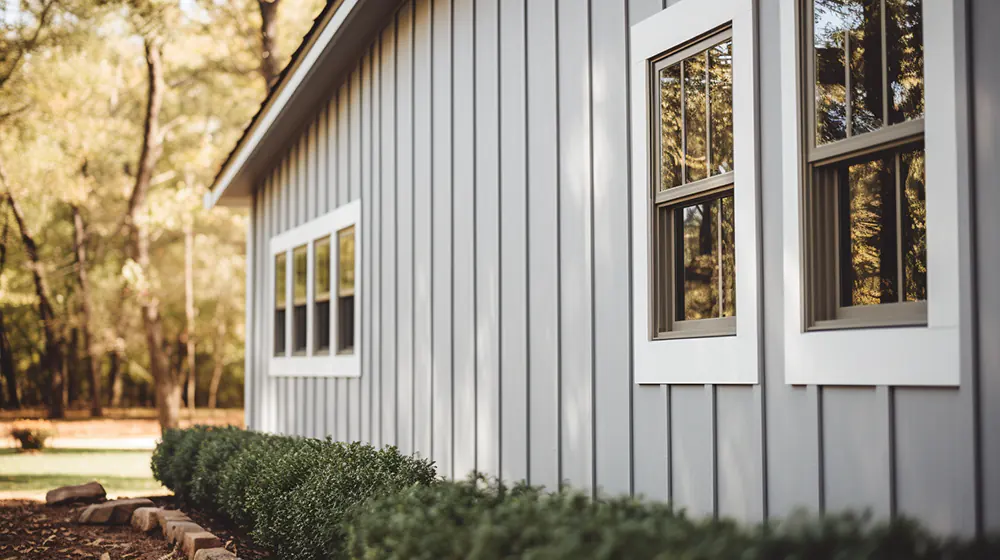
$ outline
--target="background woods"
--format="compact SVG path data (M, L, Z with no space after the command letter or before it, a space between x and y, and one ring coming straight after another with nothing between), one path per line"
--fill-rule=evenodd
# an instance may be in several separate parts
M324 1L210 0L0 0L0 374L0 402L4 408L46 407L54 418L63 415L67 407L85 408L99 416L103 406L160 406L160 425L176 425L179 406L240 406L242 402L245 214L240 211L202 211L201 198L218 167L320 9Z

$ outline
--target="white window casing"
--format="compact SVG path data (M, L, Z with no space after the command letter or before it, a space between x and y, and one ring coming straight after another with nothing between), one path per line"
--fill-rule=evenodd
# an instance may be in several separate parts
M963 222L962 203L967 204L968 172L968 79L965 29L967 14L964 0L923 0L925 116L927 257L927 325L915 327L865 328L806 332L805 328L801 197L804 179L803 134L803 78L800 63L802 55L801 37L803 1L785 0L780 8L781 52L782 156L784 327L785 381L797 385L831 385L958 386L966 347L962 345L963 333L970 326L971 306L969 298L968 261L962 257L963 239L968 240L968 224Z
M269 361L269 374L273 376L312 377L360 377L361 336L360 305L355 305L353 352L337 354L339 298L334 296L339 258L338 232L354 225L354 296L357 302L362 295L359 275L361 271L361 237L363 233L360 220L361 200L356 200L302 225L271 238L268 265L267 312L273 318L269 322L271 329L267 338ZM328 236L331 242L330 271L331 286L330 309L330 337L329 352L314 354L315 273L314 266L315 241ZM307 246L306 352L293 355L293 293L294 287L292 250L303 245ZM280 272L286 275L286 302L285 325L273 325L274 293L276 277L275 256L286 252L285 270ZM274 328L286 328L284 355L274 355Z
M754 384L758 382L761 364L760 234L757 99L757 34L753 0L685 0L631 27L630 53L631 81L632 166L633 336L634 377L637 384ZM653 340L651 335L650 210L652 203L652 148L655 144L650 136L651 61L708 33L732 25L733 56L733 119L736 286L736 335Z

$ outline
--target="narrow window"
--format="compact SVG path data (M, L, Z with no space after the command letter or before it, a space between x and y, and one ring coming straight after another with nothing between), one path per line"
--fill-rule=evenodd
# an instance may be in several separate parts
M296 354L305 354L307 346L307 286L308 264L308 246L304 245L295 248L292 253L293 263L293 316L292 351Z
M657 163L653 191L652 270L653 338L735 334L736 295L735 282L733 99L733 47L731 30L726 30L666 55L654 64L651 96L657 116L651 132L657 147Z
M350 354L354 352L355 312L355 235L354 226L341 230L337 233L338 243L337 330L337 353L342 354Z
M275 297L274 323L274 354L277 356L284 356L286 349L286 334L287 282L286 253L279 253L275 255L274 267L275 287L274 299Z
M314 242L314 354L324 354L329 352L331 339L331 307L331 240L328 236Z
M804 199L806 203L805 226L809 328L832 328L926 324L926 215L924 169L922 0L806 0L811 9L806 26L811 55L807 57L809 90L805 95L810 117L811 139L807 147L808 180Z

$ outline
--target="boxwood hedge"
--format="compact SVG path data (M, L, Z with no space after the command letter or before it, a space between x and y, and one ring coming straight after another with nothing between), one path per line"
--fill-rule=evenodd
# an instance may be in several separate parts
M908 519L876 524L869 516L848 514L818 518L801 514L779 523L742 525L726 520L693 518L667 504L629 497L596 499L571 489L552 493L525 484L510 486L475 475L462 482L441 481L429 461L401 455L394 447L376 449L368 445L272 435L229 428L199 427L167 431L152 457L154 476L188 503L226 517L283 560L343 558L386 559L594 559L773 560L910 559L975 560L1000 557L1000 539L993 537L973 541L937 538Z

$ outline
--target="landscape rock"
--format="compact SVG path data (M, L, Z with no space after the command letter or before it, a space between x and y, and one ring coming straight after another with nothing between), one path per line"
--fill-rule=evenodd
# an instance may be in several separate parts
M116 500L88 506L81 515L78 522L82 524L100 524L111 525L130 524L133 512L140 507L150 507L154 505L148 498Z
M235 554L221 547L219 548L209 548L198 550L194 557L194 560L238 560Z
M169 543L183 544L184 535L190 532L195 533L205 531L200 525L191 521L174 520L167 522L164 534Z
M61 487L47 492L46 497L46 505L57 505L75 502L94 502L103 501L106 497L106 492L103 486L97 481L93 481L88 483L79 485Z
M139 531L147 533L156 530L160 528L159 520L156 514L162 509L154 507L139 507L133 512L131 522L132 527Z
M184 535L183 544L183 549L189 559L194 560L196 554L199 550L206 549L218 548L222 547L222 543L216 536L209 532L205 531L199 532L189 532Z
M190 517L189 517L181 511L175 510L160 509L154 514L160 527L164 531L164 535L166 535L166 526L169 521L191 521Z

